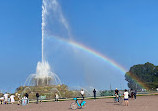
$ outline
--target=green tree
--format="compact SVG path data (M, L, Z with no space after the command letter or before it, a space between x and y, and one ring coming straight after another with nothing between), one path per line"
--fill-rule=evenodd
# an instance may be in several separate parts
M144 87L145 85L146 87L146 88L150 89L154 89L158 87L158 66L156 66L151 63L147 62L148 63L135 65L130 68L129 73L128 71L125 75L125 80L128 81L128 87L134 89L140 90L141 88L140 84L137 83L142 83Z

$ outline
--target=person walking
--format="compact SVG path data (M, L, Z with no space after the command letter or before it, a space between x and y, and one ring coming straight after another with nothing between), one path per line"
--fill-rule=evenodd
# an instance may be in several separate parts
M80 92L83 99L84 101L84 90L82 88L81 92Z
M37 100L36 104L38 104L39 97L39 93L36 93L36 96Z
M16 96L12 95L11 94L10 99L12 105L15 101L14 97Z
M129 94L127 90L125 88L124 97L125 106L128 106L129 102L128 101L128 96Z
M4 103L7 104L8 104L8 98L9 94L7 93L5 93L4 96Z
M93 94L94 94L94 99L96 99L96 90L95 89L93 90ZM94 101L96 101L94 100Z

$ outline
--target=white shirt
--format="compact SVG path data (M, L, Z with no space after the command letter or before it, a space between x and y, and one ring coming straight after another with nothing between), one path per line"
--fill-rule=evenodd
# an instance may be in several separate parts
M9 94L4 94L4 98L7 99Z
M25 95L23 99L28 99Z
M127 99L128 99L128 92L124 92L124 98Z
M84 95L84 91L81 91L81 94Z
M60 98L59 97L57 93L56 95L56 99Z
M15 102L14 97L16 96L12 95L10 96L11 102Z

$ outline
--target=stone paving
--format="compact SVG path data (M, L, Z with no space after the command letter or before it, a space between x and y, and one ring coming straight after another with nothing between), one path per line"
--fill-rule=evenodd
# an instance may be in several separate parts
M86 100L87 104L86 103L86 108L82 109L77 109L77 111L158 111L158 96L140 96L135 100L129 100L129 106L124 106L124 103L120 104L116 103L114 103L112 98L101 99L97 99L95 102L93 99L89 100ZM59 102L45 102L41 104L39 104L31 103L25 106L18 105L14 104L6 104L8 105L3 104L1 105L0 103L0 111L72 111L74 110L70 109L70 104L74 101L61 101Z

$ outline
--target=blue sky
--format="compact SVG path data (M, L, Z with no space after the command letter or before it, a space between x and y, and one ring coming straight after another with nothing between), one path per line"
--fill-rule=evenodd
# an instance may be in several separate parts
M150 62L158 66L157 48L158 34L157 32L158 28L158 2L155 0L102 0L59 0L64 15L69 24L74 40L87 46L107 56L119 64L128 69L135 64L142 64L146 62ZM0 64L0 71L1 79L0 90L7 91L14 91L18 86L23 85L25 80L31 72L35 74L37 62L41 60L41 12L42 0L1 0L0 3ZM123 75L112 67L98 59L81 51L73 52L69 48L65 49L62 47L56 48L60 50L54 50L53 43L57 45L58 43L52 39L47 42L47 50L48 60L53 69L59 76L64 83L70 86L73 84L78 85L88 85L95 81L99 84L95 86L107 90L110 82L106 83L98 81L107 81L108 75L112 80L117 76L121 76L119 82L123 81ZM115 81L112 87L121 87L115 84L119 83ZM87 78L83 82L81 77ZM126 82L123 82L124 86L125 87ZM96 76L98 72L100 75ZM89 62L85 62L86 59ZM116 76L115 73L119 73ZM77 77L77 80L73 79ZM109 76L110 74L114 76ZM89 83L84 82L89 81Z

